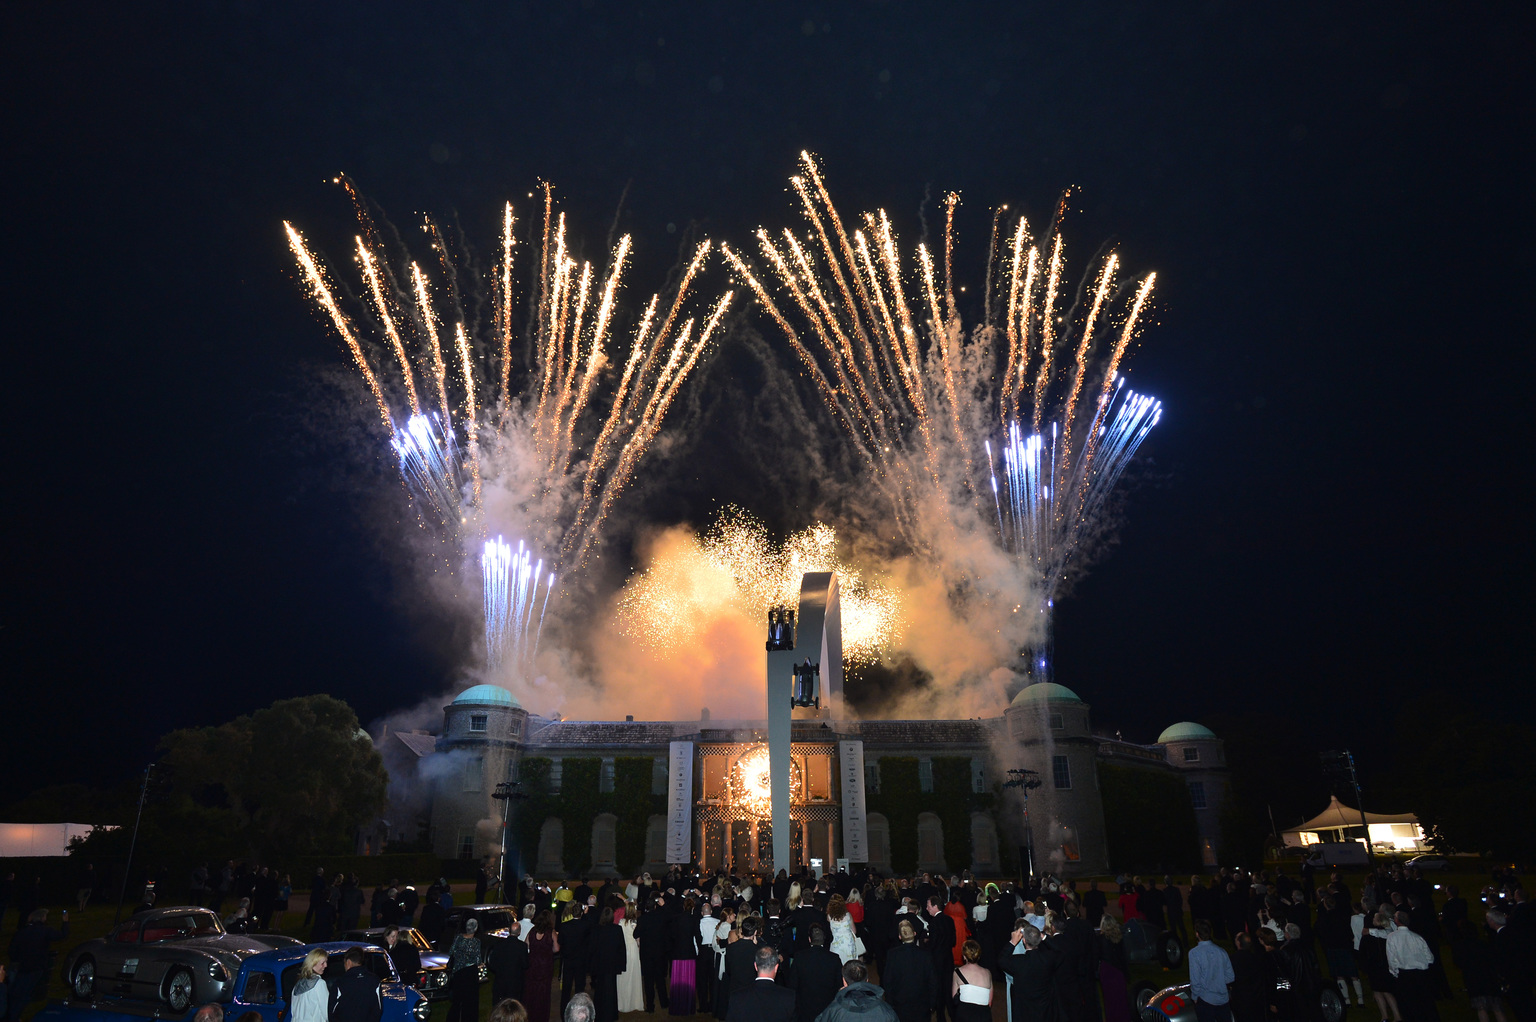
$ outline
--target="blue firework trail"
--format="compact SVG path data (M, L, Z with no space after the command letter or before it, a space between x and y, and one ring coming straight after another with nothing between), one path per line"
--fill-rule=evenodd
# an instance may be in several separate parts
M505 664L522 671L533 665L542 631L543 615L556 578L552 571L545 576L543 558L534 561L532 552L520 540L515 549L499 535L485 542L481 560L485 609L485 636L488 666L494 669ZM537 630L531 627L536 608L539 620ZM542 602L539 597L542 584Z

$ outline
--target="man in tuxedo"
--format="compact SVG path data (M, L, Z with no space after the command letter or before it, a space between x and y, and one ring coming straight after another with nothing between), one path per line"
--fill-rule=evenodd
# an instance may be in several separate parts
M776 984L776 978L781 959L779 953L772 947L760 946L754 957L755 980L749 988L738 995L730 995L727 1022L795 1022L796 994L787 987Z
M811 929L808 939L809 947L795 956L790 970L789 985L796 993L796 1013L798 1022L813 1022L831 1002L843 984L841 958L826 948L827 933L818 926Z
M936 1022L944 1022L947 1011L953 1017L950 977L955 967L954 950L956 943L956 931L954 920L943 911L945 902L940 894L930 895L926 902L927 948L936 982L934 1005Z
M483 942L487 947L487 966L493 977L493 1005L509 998L521 1002L524 995L524 980L529 960L528 946L514 935L503 938L490 937Z
M1022 923L1015 928L1009 944L1001 952L997 965L1012 981L1010 999L1015 1022L1061 1022L1060 1002L1054 980L1058 964L1058 951L1043 940L1040 930L1028 923ZM1015 954L1015 947L1022 941L1027 950L1024 954Z

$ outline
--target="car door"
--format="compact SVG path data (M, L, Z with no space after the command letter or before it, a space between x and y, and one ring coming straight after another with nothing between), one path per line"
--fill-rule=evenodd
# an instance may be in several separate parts
M254 1011L260 1014L264 1022L276 1022L284 1015L278 999L278 977L273 972L259 968L247 968L233 999L232 1011L226 1011L227 1015L239 1017L247 1011Z
M140 928L139 923L126 923L111 932L96 951L97 979L101 989L117 994L132 994L131 979L141 957Z

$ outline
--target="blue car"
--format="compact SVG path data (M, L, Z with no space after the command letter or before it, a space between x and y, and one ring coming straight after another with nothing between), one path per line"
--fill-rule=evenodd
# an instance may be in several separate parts
M431 1004L421 993L403 984L387 953L380 947L350 940L281 948L245 957L222 1005L227 1019L235 1019L248 1012L258 1013L264 1022L281 1022L290 1017L292 993L304 958L313 948L325 949L334 963L326 969L326 980L340 977L343 971L341 958L354 947L362 946L367 954L366 968L380 978L383 1004L382 1022L427 1022ZM151 1018L164 1021L190 1019L196 1005L183 1015L170 1015L163 1003L98 995L88 1000L73 1000L52 1003L35 1016L37 1022L130 1022Z

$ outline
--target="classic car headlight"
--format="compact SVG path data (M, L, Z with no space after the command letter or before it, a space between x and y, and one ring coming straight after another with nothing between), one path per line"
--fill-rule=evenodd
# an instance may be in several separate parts
M426 1022L430 1016L431 1007L430 1003L424 998L419 998L413 1006L411 1010L414 1017L418 1022Z

